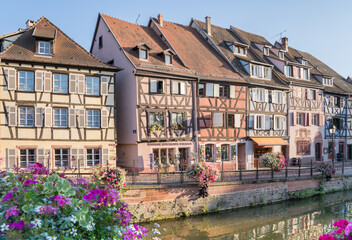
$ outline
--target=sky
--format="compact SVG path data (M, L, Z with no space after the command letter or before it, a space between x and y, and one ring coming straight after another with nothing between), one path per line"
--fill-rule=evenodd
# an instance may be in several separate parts
M164 20L188 25L192 17L204 21L205 16L210 16L212 24L224 27L234 26L243 30L263 36L272 43L280 39L280 33L285 31L282 36L288 37L289 45L299 50L311 53L344 77L352 76L352 10L352 1L348 0L242 0L225 0L221 1L211 0L194 1L190 0L178 0L174 1L164 0L127 0L101 0L97 1L89 0L14 0L10 1L0 0L1 11L0 18L0 35L15 31L19 28L25 28L25 23L28 19L37 20L42 16L46 17L78 43L89 51L97 19L99 12L127 21L146 26L150 17L155 17L160 13L164 14Z

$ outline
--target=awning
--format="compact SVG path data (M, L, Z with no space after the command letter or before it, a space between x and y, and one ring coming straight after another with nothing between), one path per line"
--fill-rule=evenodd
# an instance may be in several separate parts
M284 145L288 145L288 143L286 141L279 137L253 137L251 138L257 145L262 146L269 146Z

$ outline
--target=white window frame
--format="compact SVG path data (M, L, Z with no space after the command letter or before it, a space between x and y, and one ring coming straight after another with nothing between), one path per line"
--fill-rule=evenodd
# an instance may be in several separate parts
M66 94L68 93L68 83L69 85L68 75L66 74L53 74L53 92L57 93L61 93ZM64 89L63 82L66 81L66 87L64 91L61 91ZM56 85L58 85L58 89L57 90ZM56 84L57 83L59 84Z
M283 60L284 58L284 52L283 51L279 51L278 53L279 59Z
M333 86L333 82L332 78L328 78L322 77L323 86L324 85L329 86Z
M220 149L220 157L221 161L229 161L231 160L230 155L231 155L230 152L230 144L221 144ZM226 146L227 150L227 159L223 159L222 156L222 150L223 146Z
M309 70L305 68L303 68L302 72L302 76L301 76L304 80L308 80L309 78Z
M264 130L265 128L265 115L263 114L259 114L255 115L254 129L259 130ZM258 125L259 122L261 126Z
M18 90L21 91L34 92L35 86L35 76L34 72L28 71L18 71ZM29 81L32 80L32 88L29 88ZM30 73L32 76L33 77L28 76ZM22 72L24 75L25 76L21 76ZM23 84L20 83L23 81ZM20 87L23 86L25 87Z
M281 91L274 91L274 99L275 99L274 103L278 104L282 104L283 102L283 95Z
M34 127L35 125L35 108L33 107L28 107L22 106L24 107L19 107L19 126L22 127ZM33 113L33 114L29 114L28 111L30 109L31 109ZM32 121L32 124L28 124L29 121ZM24 110L24 113L21 112L21 110ZM32 115L32 119L30 119L30 116ZM23 119L22 120L22 115L25 118ZM24 122L24 124L21 123Z
M92 109L87 109L86 112L87 117L86 122L87 128L100 128L100 124L101 116L100 110Z
M269 48L268 47L264 47L263 50L263 54L267 56L269 56Z
M283 130L283 118L285 117L281 116L274 116L274 130Z
M32 148L27 148L29 149L20 149L19 153L20 155L20 166L21 168L25 168L29 165L27 164L32 164L36 162L36 149ZM34 154L29 154L29 150L34 150ZM29 157L33 157L34 160L33 161L29 161ZM21 153L22 150L25 150L25 154L23 156ZM22 166L22 162L25 162L26 166ZM22 157L25 157L25 161L22 161Z
M259 88L257 88L256 91L256 101L259 102L264 102L265 100L265 89ZM262 98L259 98L260 95ZM261 94L258 93L260 92Z
M155 124L157 124L161 126L162 127L166 126L165 125L165 119L164 112L149 112L148 116L149 118L149 127L151 127Z
M146 49L139 49L139 59L146 61L148 61L148 50ZM145 57L142 57L142 52L145 52Z
M293 77L293 70L292 66L288 65L285 65L285 75L288 77ZM290 71L288 71L289 68Z
M307 61L303 59L301 59L301 64L303 65L307 65Z
M86 151L87 167L94 167L100 164L102 160L101 157L101 148L87 148ZM89 152L88 154L89 150L93 151L90 154ZM98 154L99 158L97 160L97 156ZM91 160L89 160L89 157L91 157ZM91 162L91 164L88 163Z
M165 61L166 65L173 65L173 58L171 54L165 54Z
M178 124L183 124L184 120L184 113L180 112L172 112L171 115L171 125Z
M59 128L67 128L68 126L68 109L66 108L53 108L53 126ZM57 121L56 116L59 116L59 118ZM66 121L66 125L64 124ZM66 112L66 114L63 113Z
M47 41L38 41L38 54L49 55L51 54L51 43ZM43 46L40 45L43 44Z
M311 124L314 126L319 126L319 114L318 113L314 113L312 114L311 115Z
M61 149L54 149L54 161L55 167L64 168L69 168L70 153L70 149L68 148L63 148ZM60 165L57 165L56 162L57 162L56 157L58 155L60 157L58 161L60 161ZM64 155L63 150L67 150L67 154L65 154ZM67 162L67 166L66 166L62 163ZM56 151L59 150L59 152L57 155ZM67 157L67 160L64 160L65 157Z
M86 79L86 94L88 95L92 95L96 96L100 95L100 78L98 77L91 76L87 76Z
M304 119L305 121L304 117L304 113L296 113L296 125L304 126ZM302 117L299 117L300 116Z

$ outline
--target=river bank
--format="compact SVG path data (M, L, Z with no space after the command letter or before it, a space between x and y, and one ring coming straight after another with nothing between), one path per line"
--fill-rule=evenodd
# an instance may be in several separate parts
M350 189L352 188L352 176L334 176L331 181L327 181L321 177L290 179L232 182L212 183L209 189L209 196L206 198L197 198L198 186L195 184L173 185L141 185L127 186L121 198L128 203L131 211L136 217L138 222L144 222L157 220L192 216L214 212L263 205L280 202L293 199L306 198L311 196Z

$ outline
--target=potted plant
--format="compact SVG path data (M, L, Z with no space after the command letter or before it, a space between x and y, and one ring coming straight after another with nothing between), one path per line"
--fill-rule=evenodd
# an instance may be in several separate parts
M156 123L154 123L151 127L151 131L150 129L151 133L152 133L156 131L160 131L159 132L163 130L162 126L160 124Z
M175 123L172 124L171 127L172 130L183 130L184 128L183 124L175 122Z
M264 166L272 168L274 171L279 172L287 165L285 158L282 153L265 153L260 157L260 161Z
M334 175L336 171L334 167L332 166L331 162L317 162L315 165L315 169L320 172L322 173L323 177L325 177L327 181L330 181L332 177L332 175Z

